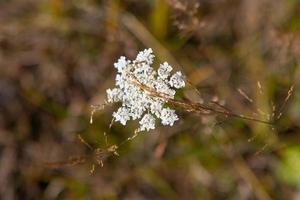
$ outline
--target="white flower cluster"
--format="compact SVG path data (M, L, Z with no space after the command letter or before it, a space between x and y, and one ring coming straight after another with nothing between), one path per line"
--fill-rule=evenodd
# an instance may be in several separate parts
M116 76L116 87L112 89L107 89L107 101L111 103L117 102L121 102L122 106L115 112L113 114L115 121L119 121L122 125L126 125L127 121L131 119L134 120L139 119L140 128L136 131L143 131L153 129L155 129L155 123L156 117L160 119L162 124L172 126L178 118L174 110L169 108L164 105L168 100L173 99L177 89L185 87L184 77L181 72L177 72L171 75L172 67L166 62L160 65L159 69L156 71L150 66L153 62L154 56L151 48L140 51L134 61L127 60L124 56L120 57L114 65L118 72Z

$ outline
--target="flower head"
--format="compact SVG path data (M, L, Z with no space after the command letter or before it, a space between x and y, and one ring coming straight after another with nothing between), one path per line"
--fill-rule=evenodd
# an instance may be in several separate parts
M142 131L146 130L149 131L151 129L155 129L155 118L150 114L145 114L141 120L139 122L140 126L140 130Z
M121 107L115 112L113 114L115 121L119 121L122 125L126 125L127 121L132 119L133 120L140 119L138 131L148 131L155 128L155 117L159 118L162 124L172 126L175 121L179 119L174 110L169 108L165 105L169 100L174 99L176 89L185 87L185 83L184 78L181 72L177 72L172 75L171 72L173 68L166 62L160 65L157 71L151 67L154 57L152 49L150 48L140 52L139 52L135 60L131 61L122 56L118 60L114 65L117 70L115 89L107 89L107 101L111 103L117 102L121 102Z

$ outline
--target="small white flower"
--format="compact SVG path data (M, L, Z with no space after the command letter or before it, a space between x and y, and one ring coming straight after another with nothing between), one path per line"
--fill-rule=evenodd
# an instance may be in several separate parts
M146 64L151 65L153 63L154 55L152 54L153 52L151 48L147 49L143 50L145 51L140 51L137 56L136 59L137 62L146 62Z
M158 74L161 79L165 79L169 77L172 70L172 67L166 62L162 63L164 64L160 64L160 66L158 70Z
M117 110L118 111L113 113L113 116L117 122L118 120L122 125L126 125L127 121L131 119L130 118L129 114L128 109L125 108L125 107L121 107Z
M155 118L150 114L145 114L141 120L139 122L140 126L140 130L142 131L146 130L149 131L151 129L155 129Z
M143 107L139 107L137 106L135 107L131 107L130 112L130 117L134 120L139 119L142 115L144 112L145 111Z
M130 62L129 60L128 62L124 56L121 56L115 64L114 62L114 67L119 71L117 72L121 72L124 71Z
M160 113L163 107L164 102L160 100L154 100L150 102L150 112L156 116L156 117L160 117Z
M174 87L178 89L181 88L185 87L185 84L183 76L181 72L176 72L175 75L174 73L170 79L170 83L169 81L171 87Z
M174 98L176 92L174 88L181 88L185 86L185 84L182 73L178 72L171 76L172 67L166 62L160 65L159 69L156 71L150 66L153 62L154 56L150 48L140 52L139 52L135 60L131 61L122 56L118 60L114 65L118 72L116 76L115 88L111 89L107 89L107 101L111 103L117 102L121 102L122 106L115 112L113 114L115 121L119 121L122 125L126 125L127 121L132 119L133 120L140 119L139 123L140 125L138 131L148 131L155 128L155 117L160 118L163 125L168 125L172 126L177 119L178 121L178 117L175 113L175 110L168 108L165 105L169 100ZM142 88L137 82L146 87Z
M175 90L171 89L169 85L162 79L158 78L155 84L155 88L157 92L164 94L168 96L169 96L169 98L173 99L176 92Z
M118 88L114 88L112 89L108 89L106 90L107 94L107 98L108 102L112 103L114 102L118 102L122 100L124 94L123 91Z
M134 75L140 83L148 85L148 86L153 85L153 81L154 83L156 73L153 68L148 65L148 64L143 63L138 65L140 67L136 67L133 73Z
M160 122L164 125L168 125L173 126L174 122L179 119L177 115L175 114L175 110L167 108L164 108L161 112L160 120L161 119L162 121Z
M119 86L120 89L126 88L128 85L130 81L130 77L126 77L128 76L124 73L120 74L117 74L115 79L116 81L116 86Z

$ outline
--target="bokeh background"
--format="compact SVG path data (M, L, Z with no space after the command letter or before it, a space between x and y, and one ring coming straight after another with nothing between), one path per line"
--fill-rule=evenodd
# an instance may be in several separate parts
M151 0L79 0L0 0L0 199L203 199L300 199L300 78L299 60L300 56L300 2L296 0ZM104 168L97 168L92 176L89 172L92 160L73 166L53 166L44 163L67 160L78 155L91 155L91 151L77 139L78 133L95 148L105 148L103 132L107 132L109 144L118 144L133 134L136 124L131 122L126 128L116 123L109 129L112 113L117 106L110 106L95 114L93 125L89 123L91 105L104 103L106 89L114 85L115 70L112 65L122 54L134 60L138 51L150 46L156 55L156 64L166 60L177 70L182 70L188 79L199 89L201 98L190 85L178 92L178 98L199 102L219 99L233 112L266 120L275 104L277 116L282 110L283 116L272 126L245 120L215 116L201 116L178 109L180 120L172 127L164 127L158 124L157 130L142 134L131 142L122 144L118 150L120 156L110 156L104 163ZM294 91L288 102L281 108L289 89L294 84ZM239 94L238 89L242 89L252 100L252 104ZM259 81L261 89L257 85Z

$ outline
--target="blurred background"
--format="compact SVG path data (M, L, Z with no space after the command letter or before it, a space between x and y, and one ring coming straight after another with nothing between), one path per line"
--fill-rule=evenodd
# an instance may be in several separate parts
M299 67L300 49L300 2L296 0L152 0L113 0L109 1L93 0L0 0L0 199L203 199L300 199L300 92L300 71ZM119 146L119 156L110 156L104 162L104 168L97 167L94 174L89 175L93 159L87 159L84 164L52 166L44 163L68 160L80 155L90 155L94 153L77 139L78 133L94 148L105 148L103 132L107 132L109 144L119 144L133 134L136 124L132 123L125 127L116 122L109 130L112 113L117 107L110 106L95 114L93 124L89 123L91 105L104 103L106 89L113 86L116 72L112 65L122 54L133 60L138 51L151 47L156 55L156 63L167 61L177 70L182 70L187 77L200 91L200 95L190 86L177 92L178 98L199 102L219 99L233 112L266 120L275 112L275 117L283 113L280 119L272 126L250 121L219 116L200 116L177 109L180 120L172 127L164 127L157 123L157 129L149 133L144 133L132 141ZM284 100L293 84L294 92L286 104ZM252 102L241 95L241 91L248 95Z

